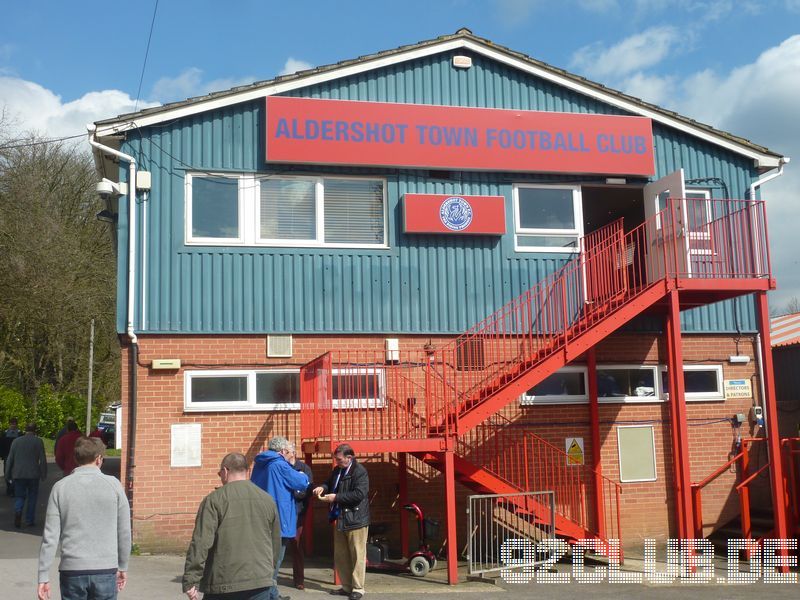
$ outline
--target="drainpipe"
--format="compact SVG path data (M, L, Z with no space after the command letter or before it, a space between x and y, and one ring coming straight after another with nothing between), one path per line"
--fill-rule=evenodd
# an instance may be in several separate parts
M764 422L766 425L767 419L771 417L767 413L766 392L765 388L764 373L763 360L761 346L761 334L757 332L756 339L756 354L758 373L760 397L760 403L764 417ZM764 426L764 435L766 438L766 429Z
M131 509L133 504L133 474L135 466L135 443L137 404L136 400L137 388L138 340L134 328L134 312L136 255L135 254L136 242L136 162L133 157L101 143L96 139L96 127L92 124L87 125L90 145L101 153L110 154L128 163L129 167L128 188L128 212L129 218L127 292L128 291L126 332L131 344L130 360L129 421L128 453L126 463L126 485Z

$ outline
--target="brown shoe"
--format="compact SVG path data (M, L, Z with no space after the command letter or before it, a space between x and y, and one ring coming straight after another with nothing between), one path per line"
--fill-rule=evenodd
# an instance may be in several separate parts
M295 586L297 590L304 590L304 584L300 583Z
M14 527L18 529L21 528L22 514L21 512L15 512L14 521Z

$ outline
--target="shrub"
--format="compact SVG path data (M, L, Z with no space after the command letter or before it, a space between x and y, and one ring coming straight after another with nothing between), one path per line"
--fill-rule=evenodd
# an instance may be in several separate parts
M11 418L16 417L18 420L20 429L23 429L30 418L30 407L29 403L20 392L4 386L0 386L0 431L7 429Z

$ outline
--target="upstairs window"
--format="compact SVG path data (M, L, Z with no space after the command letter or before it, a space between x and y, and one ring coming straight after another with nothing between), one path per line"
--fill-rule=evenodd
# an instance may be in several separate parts
M241 208L240 187L238 178L218 176L188 176L187 180L186 199L186 213L188 240L200 242L219 243L233 243L242 242L240 222Z
M548 186L516 185L513 190L515 217L515 250L520 251L547 252L578 252L578 241L582 234L582 217L580 188L572 186Z
M186 244L221 245L278 246L386 247L385 181L380 179L332 177L290 177L245 175L241 176L186 175Z

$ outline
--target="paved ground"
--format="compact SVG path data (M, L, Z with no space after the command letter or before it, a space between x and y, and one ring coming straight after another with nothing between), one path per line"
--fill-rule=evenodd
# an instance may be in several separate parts
M798 597L800 584L774 585L759 582L751 585L690 585L678 583L671 585L631 584L624 585L603 583L592 585L574 583L562 584L527 583L511 584L497 580L492 584L465 580L466 568L462 564L460 570L461 585L451 586L446 585L446 564L440 562L436 569L424 578L371 573L367 575L367 595L385 598L412 598L423 593L425 600L452 600L455 593L467 594L473 599L497 598L520 600L538 596L564 600L591 595L593 600L616 600L620 598L677 599L688 597L715 600L753 599L764 600ZM12 499L5 496L0 497L0 600L26 600L35 598L37 561L42 529L41 523L50 488L60 475L55 465L51 465L49 480L41 487L36 527L14 530ZM121 600L181 599L180 580L183 569L183 556L132 556L129 574L129 585L120 596ZM333 587L331 570L326 561L309 561L305 591L291 589L291 567L284 571L282 593L290 595L293 600L322 600ZM107 459L104 470L111 473L118 473L119 459ZM629 558L624 569L642 573L642 563ZM724 561L717 561L717 575L726 576ZM53 566L50 578L55 584L57 599L57 565ZM559 572L570 574L570 564L559 565Z

